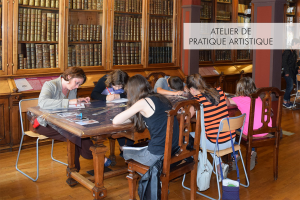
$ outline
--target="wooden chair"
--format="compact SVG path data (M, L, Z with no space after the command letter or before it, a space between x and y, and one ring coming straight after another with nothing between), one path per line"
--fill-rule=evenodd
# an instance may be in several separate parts
M39 140L48 139L48 137L44 136L32 131L24 131L24 125L23 118L22 114L27 111L29 107L33 107L38 105L38 98L33 98L35 99L24 99L19 101L19 109L21 126L22 136L20 143L17 159L16 164L16 170L18 171L30 179L35 182L38 179L39 175L39 165L38 142ZM29 136L30 137L37 138L36 143L36 149L37 169L37 175L35 179L34 179L19 169L18 168L18 163L21 150L23 141L25 135ZM54 143L54 139L52 139L52 141L51 156L52 160L65 165L67 166L67 164L53 158L53 151Z
M220 133L231 131L232 133L239 129L243 130L246 115L244 114L236 117L229 117L229 121L230 127L229 129L227 118L223 118L220 122L219 128L217 136L217 141ZM227 155L231 155L232 151L232 147L218 151L217 150L217 143L214 150L207 150L207 153L211 153L214 154L213 157L218 156L216 157L220 158ZM245 187L249 187L249 180L246 171L240 148L241 138L238 142L238 144L234 144L234 147L235 151L238 151L241 158L240 160L241 160L246 180L247 185L241 184L239 184ZM216 176L217 187L218 189L219 200L221 199L220 187L219 183L219 179L218 175L217 170L216 160L214 158L213 163L214 168L215 166L215 171L213 171ZM210 199L215 199L202 193L197 191L197 195L198 194ZM186 187L184 184L185 178L185 174L182 182L182 186L186 189L190 190L190 188Z
M199 103L194 100L189 100L187 101L179 102L174 105L172 110L167 112L168 117L166 133L165 150L164 154L163 167L161 177L162 188L161 193L161 199L168 199L168 185L169 181L191 171L191 177L197 177L197 166L198 160L196 159L192 162L188 162L182 163L175 167L170 169L171 164L182 160L189 157L197 158L199 153L200 131L200 117L197 117L196 123L197 127L195 132L194 149L190 151L186 149L189 142L190 119L191 117L189 110L192 105L196 108L197 116L200 116L200 110ZM130 199L136 199L135 195L136 193L136 185L138 176L136 172L143 174L145 174L149 168L149 167L132 160L128 160L128 168L129 174L127 177L129 185ZM180 149L179 153L171 157L174 116L180 117L179 126L179 145ZM196 178L191 178L191 199L195 199L196 191ZM181 109L180 113L177 112Z
M250 182L250 163L252 147L256 148L260 147L269 146L273 146L274 149L273 154L273 170L274 180L277 180L278 176L278 161L279 145L281 125L282 109L283 97L284 93L277 88L273 87L264 87L266 88L261 88L256 91L256 93L252 94L251 97L250 113L249 120L248 135L243 135L241 142L242 145L246 146L246 168L248 176ZM255 100L262 97L263 95L262 102L262 110L261 121L264 125L262 127L256 130L253 130L254 117L255 105ZM268 124L270 121L272 113L272 99L278 98L278 103L277 108L273 114L272 123L273 123L272 127L268 127ZM270 133L264 137L256 138L252 135L261 134L264 133Z
M293 105L293 108L296 109L296 101L298 97L299 99L300 95L300 85L299 87L300 81L300 74L297 74L296 77L297 81L296 82L296 92L297 90Z
M163 72L153 72L149 74L149 76L148 74L146 78L150 84L153 89L154 89L155 84L158 79L162 77L164 77L167 75Z

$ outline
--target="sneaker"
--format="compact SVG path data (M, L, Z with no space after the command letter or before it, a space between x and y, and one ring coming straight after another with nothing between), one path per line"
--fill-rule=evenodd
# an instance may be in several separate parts
M253 170L255 166L255 162L257 154L257 152L253 152L251 156L250 163L250 170Z
M283 103L283 106L286 108L291 108L291 107L290 103Z
M289 102L290 107L293 108L294 106L295 105L291 102Z
M105 168L106 167L110 166L111 162L111 161L108 157L107 160L104 164Z

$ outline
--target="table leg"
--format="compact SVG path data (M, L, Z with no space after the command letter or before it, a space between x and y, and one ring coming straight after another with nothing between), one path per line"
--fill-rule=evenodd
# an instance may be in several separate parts
M110 154L109 159L112 161L111 166L115 166L116 164L115 148L115 142L116 140L112 138L109 138L110 150Z
M92 150L93 155L94 173L95 181L95 185L92 190L93 196L95 200L101 199L107 196L107 190L104 186L103 179L104 181L104 166L105 154L107 150L106 146L102 143L105 139L105 137L102 137L104 138L98 136L97 139L95 139L96 142L94 146L90 147L91 152Z
M68 160L68 164L67 171L66 171L68 179L66 181L68 185L72 187L76 185L79 182L75 181L72 177L71 179L71 174L72 172L76 172L75 164L74 160L75 162L75 144L73 143L69 140L67 140L67 148Z

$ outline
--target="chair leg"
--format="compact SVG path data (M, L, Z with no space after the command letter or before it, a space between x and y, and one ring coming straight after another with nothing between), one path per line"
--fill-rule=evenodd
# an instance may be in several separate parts
M274 147L274 151L273 155L274 153L273 162L273 168L274 176L274 180L277 180L278 176L278 157L279 149L279 145L275 145Z
M130 171L129 175L126 176L127 180L128 180L129 190L129 199L132 200L136 200L136 188L138 175L137 174L135 171Z
M189 199L193 200L196 199L196 195L197 187L196 183L197 179L195 178L191 178L191 184L190 182L191 188L191 198ZM191 177L197 177L197 167L194 167L194 168L191 172ZM195 165L197 166L197 164Z
M111 161L111 166L115 166L116 164L115 148L115 141L117 140L110 138L109 137L110 150L110 154L109 158L112 162Z
M69 165L65 163L56 159L54 159L53 155L54 143L54 139L52 139L52 145L51 152L51 156L52 160L64 165L68 166Z
M37 138L36 145L36 153L37 169L37 174L35 179L34 179L19 169L18 168L18 163L21 150L24 137L24 134L22 134L22 136L21 140L18 154L16 164L16 170L20 172L20 173L24 175L30 179L35 182L36 181L38 180L39 174L39 163L38 148L38 144L39 138Z
M245 187L249 187L250 184L249 181L246 169L244 163L242 155L241 150L239 150L240 157L241 159L239 160L241 160L245 175L246 181L246 185L240 183L241 185Z

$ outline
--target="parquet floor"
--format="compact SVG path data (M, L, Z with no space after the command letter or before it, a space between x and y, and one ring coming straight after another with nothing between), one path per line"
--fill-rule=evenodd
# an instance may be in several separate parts
M279 176L276 182L273 178L273 159L272 148L258 148L258 163L255 168L251 172L251 180L249 189L241 187L240 192L240 198L244 200L250 199L253 200L289 200L300 199L300 174L299 170L300 162L300 128L299 124L300 120L300 110L295 111L283 109L282 129L296 134L289 136L284 136L280 142L279 165ZM37 199L49 200L56 199L92 199L91 192L79 184L72 188L66 184L66 167L58 163L52 161L50 155L51 145L40 146L40 176L37 182L33 182L15 170L15 165L17 152L9 152L0 154L0 200ZM128 186L125 174L105 180L105 186L107 189L107 197L104 199L113 200L128 199ZM19 167L33 176L35 176L36 164L34 159L35 153L35 148L22 150ZM189 192L181 187L181 183L182 177L178 180L170 183L169 188L170 190L169 199L179 200L191 198ZM66 162L67 158L66 149L66 143L56 143L54 153L56 158ZM92 169L92 161L83 159L81 161L82 168L81 172L84 176L86 171ZM211 188L205 193L217 197L217 188L214 174L211 180ZM118 167L125 165L121 158L118 156ZM236 176L235 171L229 173L229 177L233 178ZM243 171L240 171L241 181L245 181ZM190 175L188 174L186 183L189 184ZM197 199L207 199L198 195L197 195Z

